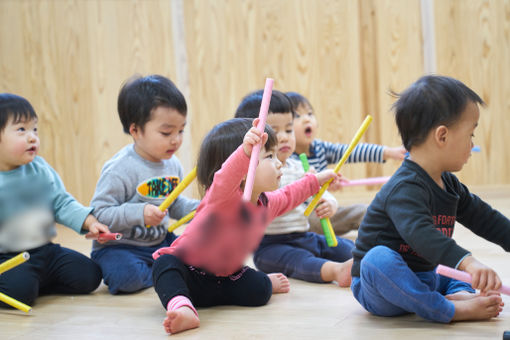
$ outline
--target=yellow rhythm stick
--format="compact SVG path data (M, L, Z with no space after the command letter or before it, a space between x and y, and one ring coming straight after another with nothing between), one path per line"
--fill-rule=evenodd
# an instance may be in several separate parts
M195 166L177 186L166 198L160 205L159 208L161 211L165 211L173 202L185 189L196 177L196 172L197 170ZM150 228L150 224L145 227Z
M188 174L177 186L170 194L161 204L158 208L162 211L165 211L182 192L196 177L196 172L197 170L195 166Z
M193 210L193 211L186 215L176 222L169 226L168 231L168 232L172 232L179 227L184 224L188 222L195 216L196 210Z
M341 167L345 162L353 150L359 142L359 141L367 129L373 118L368 114L367 116L358 130L355 135L347 149L340 160L335 167L334 170L335 173L338 173ZM320 199L329 186L333 179L331 179L323 184L321 188L312 201L308 206L304 213L305 216L309 216L314 209L317 205Z
M13 268L27 261L30 257L29 253L27 252L22 252L16 256L0 264L0 274Z
M9 305L22 311L26 313L29 313L32 309L31 307L25 304L6 295L2 293L0 293L0 301L4 302L4 303Z

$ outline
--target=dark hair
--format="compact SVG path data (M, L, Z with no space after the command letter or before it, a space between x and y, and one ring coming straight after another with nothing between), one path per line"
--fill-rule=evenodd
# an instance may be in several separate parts
M6 126L8 122L11 118L15 124L25 120L37 119L37 116L31 104L24 98L20 96L14 94L6 93L0 93L0 134L2 133Z
M206 135L202 142L199 153L197 164L197 177L199 184L203 186L206 191L213 183L214 174L220 169L222 165L227 159L243 142L244 137L247 132L252 126L253 119L243 118L234 118L218 124ZM264 130L268 135L268 139L265 145L265 149L269 150L273 148L277 145L277 138L270 126L266 125Z
M393 93L398 99L391 108L395 111L395 119L404 146L408 151L413 146L417 146L424 142L430 130L438 126L443 125L449 126L457 121L460 117L466 106L469 101L485 105L484 101L472 90L460 81L450 77L433 75L428 75L420 78L400 94Z
M257 90L257 91L250 93L243 98L237 109L235 114L235 118L258 118L262 101L263 94L263 90ZM268 113L292 113L293 118L295 115L292 104L289 98L283 93L273 89L271 97Z
M150 120L152 111L161 106L174 109L184 116L187 114L187 105L184 97L172 81L165 77L158 75L150 75L144 77L138 76L134 76L127 80L122 87L119 93L118 100L118 113L125 133L129 134L129 128L133 123L143 130L146 123Z
M308 105L313 111L313 107L306 97L296 92L287 92L286 94L287 96L290 100L293 106L294 111L296 111L299 106L302 105Z

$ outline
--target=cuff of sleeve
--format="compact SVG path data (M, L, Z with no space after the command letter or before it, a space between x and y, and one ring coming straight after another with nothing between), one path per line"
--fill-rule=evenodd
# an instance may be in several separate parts
M92 213L93 209L92 207L83 207L85 208L80 210L82 211L77 212L75 217L74 217L72 222L70 223L69 227L74 230L78 233L82 235L86 234L88 231L83 230L83 224L88 215Z
M473 255L469 252L463 256L457 263L454 267L456 269L458 269L458 267L463 260L468 256Z

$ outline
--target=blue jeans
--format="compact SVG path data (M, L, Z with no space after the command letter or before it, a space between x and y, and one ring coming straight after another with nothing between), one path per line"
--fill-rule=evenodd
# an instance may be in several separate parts
M108 246L92 252L91 257L101 268L104 281L108 288L111 294L126 293L131 293L153 286L152 275L152 266L154 262L152 255L156 250L163 247L167 247L177 238L174 233L168 233L164 241L158 245L149 247L124 245L114 246Z
M353 241L337 237L338 243L337 247L328 247L325 236L310 232L275 235L265 235L254 255L254 262L258 269L266 273L280 272L289 277L295 278L310 282L325 282L321 279L320 270L324 263L329 261L344 262L352 258L352 250L354 246Z
M353 277L351 286L354 296L366 310L375 315L382 316L396 316L410 313L414 313L428 320L445 323L450 322L454 315L455 309L453 303L443 296L462 291L475 292L469 284L441 276L432 271L426 272L413 272L398 253L384 246L378 246L371 249L361 260L360 277Z

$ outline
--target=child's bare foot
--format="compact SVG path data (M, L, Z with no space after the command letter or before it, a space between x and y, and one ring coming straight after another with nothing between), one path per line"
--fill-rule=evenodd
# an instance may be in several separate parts
M163 321L163 325L165 329L168 334L173 334L181 332L186 330L195 328L199 327L200 322L198 317L193 310L185 306L183 306L175 310L167 311L165 320Z
M452 321L475 320L486 320L498 316L502 309L501 305L502 301L501 297L497 295L492 295L490 296L475 296L474 298L466 300L454 300L452 301L455 307L455 313Z
M288 293L290 289L290 284L287 277L284 274L280 273L271 273L273 274L268 274L269 279L271 280L272 286L272 290L273 294L280 293Z
M326 282L336 281L340 287L349 287L351 283L351 270L353 262L353 259L350 259L345 262L341 263L331 261L325 262L321 268L321 278Z
M350 286L352 277L351 276L351 270L353 262L353 259L349 259L348 261L341 263L340 264L340 265L335 268L335 280L339 286L340 287L348 287Z
M460 291L450 295L447 295L444 297L451 301L457 300L467 300L475 298L481 296L501 296L500 292L492 290L485 293L472 293L465 291ZM501 307L505 306L504 305L503 299L500 304Z

